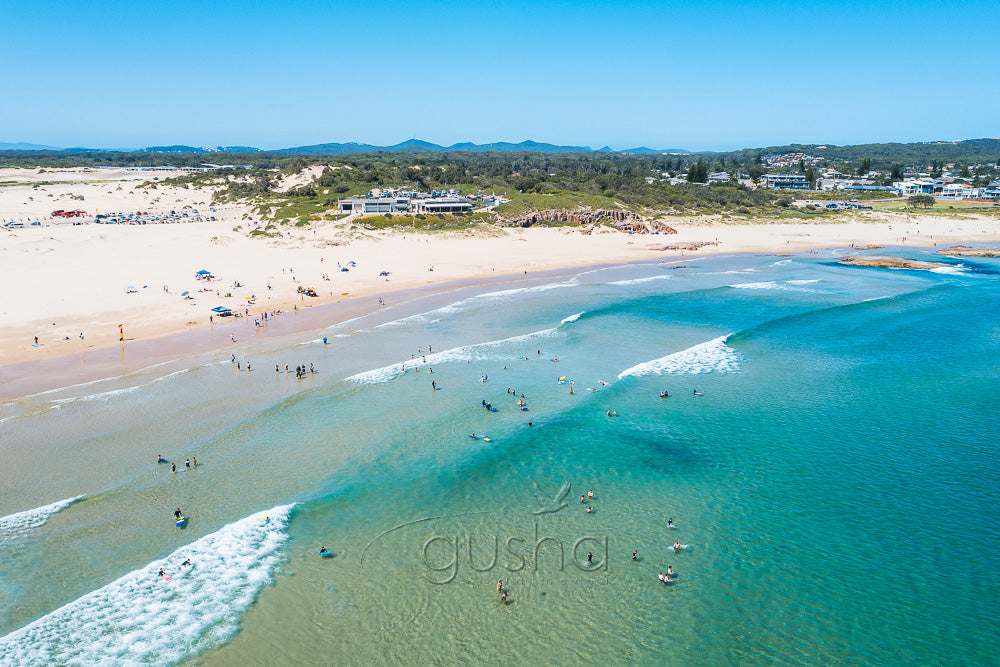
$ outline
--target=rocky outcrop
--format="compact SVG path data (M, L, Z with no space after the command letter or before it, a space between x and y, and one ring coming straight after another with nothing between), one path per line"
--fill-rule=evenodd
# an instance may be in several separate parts
M659 250L662 251L695 251L703 247L710 246L716 246L720 243L713 241L710 242L706 241L704 242L682 242L665 246Z
M498 219L499 226L529 227L536 224L575 224L592 226L599 223L607 223L618 230L633 233L651 233L656 231L674 234L677 230L657 221L650 221L631 211L620 209L593 209L585 207L571 210L550 210L532 211L510 219Z
M1000 257L1000 249L996 248L980 247L973 247L958 245L937 250L937 254L942 255L955 256L978 257Z
M921 270L928 270L949 265L945 263L931 262L912 260L902 258L885 256L848 256L841 258L840 263L845 265L867 267L916 269Z

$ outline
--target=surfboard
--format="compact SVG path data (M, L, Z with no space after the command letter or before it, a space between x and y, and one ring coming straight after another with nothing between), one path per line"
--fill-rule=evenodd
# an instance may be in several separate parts
M488 436L483 436L483 440L486 441L491 441L491 438L487 437Z
M177 519L175 523L176 527L180 528L184 527L187 521L187 517L181 517Z
M169 575L163 574L165 575L161 575L161 578L168 581L172 579L173 578Z

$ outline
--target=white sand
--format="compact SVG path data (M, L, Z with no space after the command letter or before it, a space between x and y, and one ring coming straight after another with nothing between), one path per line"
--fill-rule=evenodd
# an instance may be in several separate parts
M862 244L921 246L962 242L1000 242L997 221L977 218L958 220L929 216L868 213L845 215L843 223L733 224L679 218L670 222L680 233L668 236L630 235L606 231L586 236L571 228L501 230L471 234L390 233L378 234L349 230L350 223L320 223L315 229L288 228L281 239L249 238L245 207L217 208L217 222L136 226L55 224L0 232L0 277L5 287L0 305L0 364L63 356L118 343L118 324L124 324L127 339L146 340L197 327L207 327L212 307L249 308L251 315L276 309L289 310L434 283L602 263L656 259L682 253L662 250L667 243L716 241L720 243L686 255L722 252L787 252ZM113 211L162 211L190 206L206 211L211 192L162 187L149 193L131 186L164 173L77 170L38 174L36 170L0 170L0 183L19 178L60 182L33 190L30 185L0 186L0 219L44 219L56 208ZM208 286L194 278L199 269L211 270L218 278ZM299 285L316 288L320 298L303 297L295 292ZM70 192L86 194L83 202L67 199ZM348 273L339 272L337 265L357 262ZM128 285L137 287L137 294L125 293ZM39 336L40 347L32 347L33 337ZM391 271L388 281L377 274Z

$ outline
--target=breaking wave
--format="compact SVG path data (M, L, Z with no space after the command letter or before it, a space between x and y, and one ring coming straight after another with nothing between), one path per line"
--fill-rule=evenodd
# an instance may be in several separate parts
M83 494L44 506L0 518L0 544L14 540L24 536L32 529L44 525L51 516L83 498Z
M617 281L606 283L609 285L623 286L640 284L660 280L666 280L672 277L668 275L660 275L656 276Z
M356 374L346 378L347 381L359 384L378 384L388 382L401 375L409 369L419 368L453 362L478 361L505 358L501 353L514 345L531 340L559 335L556 327L535 332L482 343L458 347L427 355L419 359L409 359L390 365Z
M817 278L812 280L765 281L761 282L744 283L728 285L728 287L736 289L749 289L768 290L791 291L810 291L801 288L800 285L810 284L820 282Z
M740 370L738 353L727 345L726 341L731 333L657 359L642 363L625 370L618 375L619 380L631 376L670 374L685 374L724 373Z
M288 538L285 530L293 505L285 505L261 512L226 526L221 529L69 603L22 628L0 639L0 664L74 665L173 664L224 643L237 632L239 619L270 579L272 571L282 557L280 550ZM173 579L167 580L157 576L160 568ZM192 565L180 567L187 558Z

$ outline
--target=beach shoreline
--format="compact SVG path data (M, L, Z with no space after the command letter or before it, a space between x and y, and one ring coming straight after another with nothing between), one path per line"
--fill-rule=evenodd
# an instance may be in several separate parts
M604 227L479 227L464 231L372 230L357 221L317 221L304 228L290 225L261 239L250 234L258 223L250 206L229 204L214 211L217 221L144 225L75 225L50 219L39 225L0 232L0 280L6 287L0 306L0 398L9 398L135 371L194 355L240 349L249 340L262 340L326 327L378 309L379 299L394 307L399 300L453 293L471 285L515 284L601 266L746 253L795 253L813 250L882 247L923 248L960 243L993 244L1000 242L998 220L981 216L942 217L920 213L856 212L807 220L731 220L678 216L670 221L677 234L630 234ZM7 170L26 180L21 186L0 188L0 218L15 215L44 219L60 201L65 208L85 189L90 210L204 209L212 192L163 185L152 191L138 186L142 172L48 172L40 175L29 170ZM211 309L223 306L245 317L224 319ZM201 270L212 273L214 280L196 279ZM83 186L82 177L106 178ZM300 293L311 288L317 296Z
M11 400L139 373L152 368L208 355L240 355L253 346L263 343L278 345L281 341L313 332L320 336L323 331L352 320L402 308L404 312L392 313L391 320L438 307L492 287L521 288L590 271L619 266L655 265L703 258L757 254L789 256L806 252L843 250L844 246L813 246L798 241L794 247L725 251L711 245L694 252L660 253L660 257L556 267L539 271L468 277L387 291L377 291L282 312L255 326L252 317L226 319L215 324L186 330L169 330L148 339L136 340L126 336L125 342L61 355L0 365L0 400ZM915 246L904 250L931 250L932 246Z

